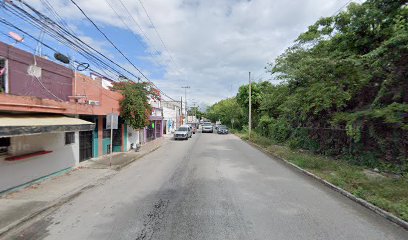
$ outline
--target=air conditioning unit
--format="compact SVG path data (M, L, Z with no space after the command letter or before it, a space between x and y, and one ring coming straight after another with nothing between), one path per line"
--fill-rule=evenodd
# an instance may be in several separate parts
M91 105L99 106L100 104L100 102L95 100L88 100L88 104Z

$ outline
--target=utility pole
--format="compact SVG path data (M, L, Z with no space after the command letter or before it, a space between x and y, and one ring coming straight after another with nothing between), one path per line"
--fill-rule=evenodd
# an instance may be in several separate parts
M183 103L182 98L181 96L181 102L180 100L181 105L180 112L180 121L181 119L180 125L183 125L182 119L183 113L183 109L182 111L183 107Z
M197 110L196 105L197 102L193 102L194 112L194 116L197 121L197 116L196 115L197 111L195 110Z
M185 124L186 124L188 120L188 116L187 103L187 97L186 92L187 94L187 89L191 88L189 87L191 86L183 86L181 87L185 89L185 106L186 120Z
M249 72L249 121L248 125L249 135L249 140L251 136L251 72Z

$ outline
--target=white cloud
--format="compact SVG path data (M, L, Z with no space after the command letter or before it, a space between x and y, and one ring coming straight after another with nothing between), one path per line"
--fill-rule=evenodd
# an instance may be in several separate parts
M156 49L163 52L156 61L165 64L166 73L162 79L154 79L155 83L167 93L177 99L185 95L180 85L190 85L189 95L198 102L212 103L226 97L233 96L240 85L247 82L249 70L256 76L262 74L267 62L271 61L285 50L300 33L304 31L320 17L331 15L347 2L347 0L203 0L146 0L142 1L167 47L172 54L177 66L174 65L149 22L138 0L121 0L126 6L151 41L146 43L149 47L148 51L152 52ZM90 0L86 1L76 1L89 15L93 19L102 24L125 28L123 24L104 0ZM60 13L66 18L76 19L76 24L83 24L83 16L71 5L69 0L48 0L58 7L66 9ZM108 0L119 12L126 16L126 10L122 8L119 0ZM131 27L134 32L143 36L137 26L128 17L126 21Z

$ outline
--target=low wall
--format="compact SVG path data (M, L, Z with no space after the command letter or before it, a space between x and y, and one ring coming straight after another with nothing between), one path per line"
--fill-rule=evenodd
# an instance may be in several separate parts
M65 133L51 133L13 137L10 140L9 155L0 157L0 192L26 183L51 174L67 168L72 167L79 163L79 135L77 131L75 134L75 143L67 145L65 145ZM8 156L16 156L43 150L54 152L47 154L16 161L5 161L4 159Z

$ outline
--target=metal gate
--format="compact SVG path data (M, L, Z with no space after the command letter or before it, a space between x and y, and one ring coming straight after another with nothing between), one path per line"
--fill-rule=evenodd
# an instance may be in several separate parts
M86 160L92 158L93 146L92 140L93 138L93 132L91 131L80 131L79 134L79 161L81 162Z
M162 122L160 121L155 121L156 125L155 123L155 138L157 138L161 137L161 126Z
M151 121L149 125L146 128L146 140L147 142L151 141L155 139L155 130L152 126L154 123L154 121Z

